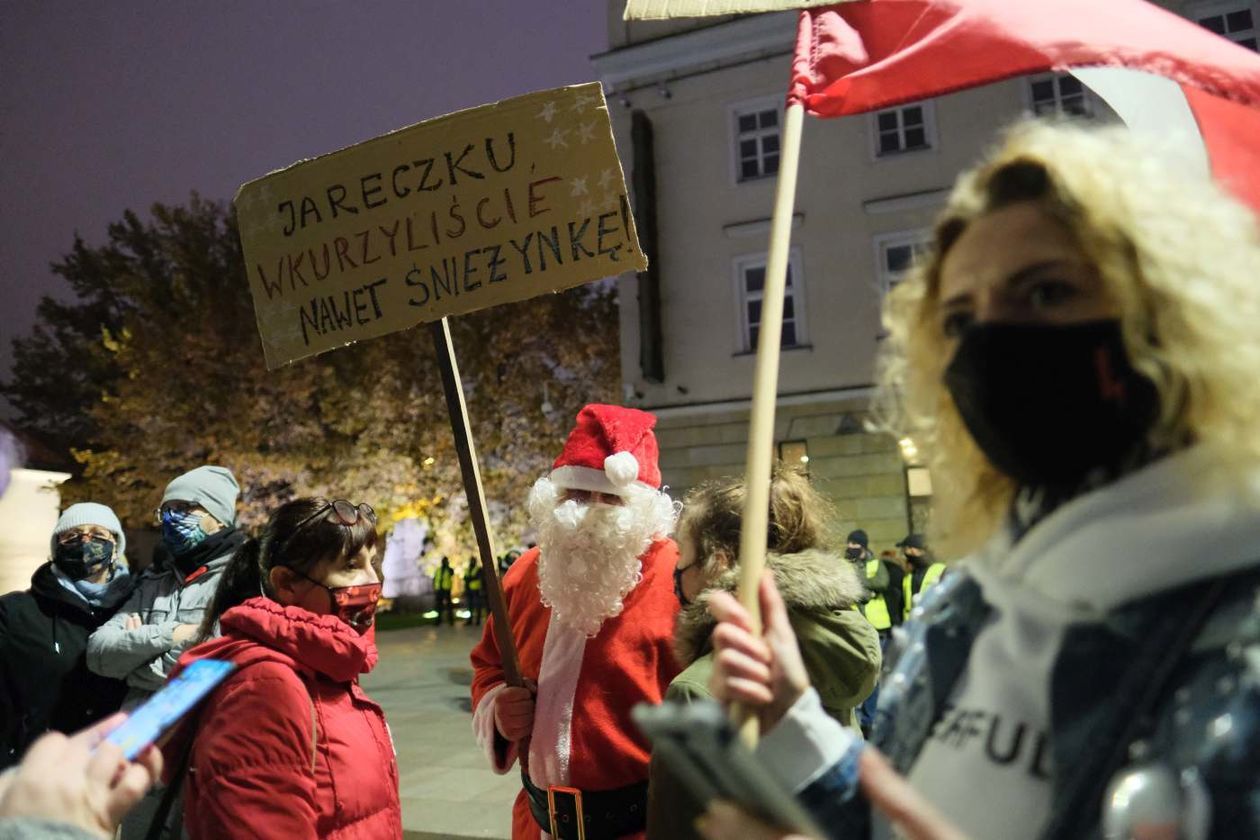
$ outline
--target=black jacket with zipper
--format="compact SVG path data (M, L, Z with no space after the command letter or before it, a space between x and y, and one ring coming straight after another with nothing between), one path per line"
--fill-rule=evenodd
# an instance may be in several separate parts
M100 676L88 670L85 659L87 640L93 631L113 615L117 608L95 609L58 581L49 562L35 571L30 589L0 596L0 770L18 762L29 744L49 729L70 733L104 718L119 708L127 689L125 682Z

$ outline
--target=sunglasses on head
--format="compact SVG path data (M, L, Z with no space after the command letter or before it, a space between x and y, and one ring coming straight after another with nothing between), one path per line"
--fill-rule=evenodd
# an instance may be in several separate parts
M330 501L325 499L313 512L295 525L288 536L276 551L276 556L283 556L283 550L304 527L322 517L347 527L353 527L362 519L375 528L377 517L372 507L364 502L356 505L342 498Z
M361 518L374 527L377 521L376 513L371 506L365 503L355 505L347 500L340 499L330 501L326 500L311 514L296 525L293 530L295 532L309 523L318 519L321 515L344 526L351 527L357 524Z

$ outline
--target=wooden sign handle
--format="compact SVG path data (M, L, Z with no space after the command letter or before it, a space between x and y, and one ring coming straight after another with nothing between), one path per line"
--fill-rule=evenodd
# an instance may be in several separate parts
M804 113L801 103L791 103L785 111L783 149L772 218L754 381L746 462L745 497L741 527L739 600L751 616L757 633L761 630L758 588L764 570L769 511L769 494L773 460L774 426L783 314L792 220ZM733 720L750 746L756 743L758 736L757 719L737 704L731 710Z
M455 443L471 518L481 561L481 572L493 621L493 629L500 653L506 684L513 686L524 686L516 643L511 630L487 518L485 499L462 387L447 318L430 324Z

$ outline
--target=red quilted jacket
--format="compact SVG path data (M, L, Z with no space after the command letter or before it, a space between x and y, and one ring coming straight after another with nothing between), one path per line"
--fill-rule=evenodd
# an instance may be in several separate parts
M195 738L184 789L185 829L191 839L250 838L385 840L402 837L397 764L382 709L358 686L358 675L372 670L377 654L372 635L360 636L338 619L257 597L225 613L221 620L222 635L183 654L172 676L194 661L208 657L234 661L239 669L214 691L195 719L191 716L164 748L168 769L183 753L189 736Z

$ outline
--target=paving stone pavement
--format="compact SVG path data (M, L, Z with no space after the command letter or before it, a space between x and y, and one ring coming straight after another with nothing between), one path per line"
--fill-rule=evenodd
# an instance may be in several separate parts
M366 690L384 708L398 754L403 825L409 840L448 838L509 838L511 807L521 783L516 771L500 777L492 772L472 735L469 690L472 672L467 655L480 636L480 628L460 626L424 627L383 632L376 638L381 657L375 670L362 680Z

